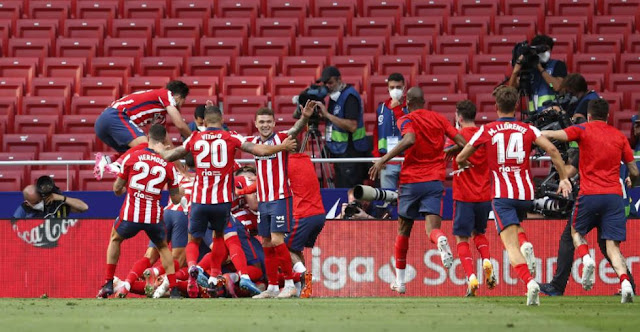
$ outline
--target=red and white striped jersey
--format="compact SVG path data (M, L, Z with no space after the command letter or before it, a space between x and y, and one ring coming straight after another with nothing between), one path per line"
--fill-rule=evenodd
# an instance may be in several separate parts
M179 185L184 191L184 196L188 205L184 206L180 204L174 204L170 199L168 204L165 208L165 210L179 211L184 212L188 212L190 208L193 190L194 183L195 181L195 177L187 177L180 173L178 173L178 177Z
M258 202L268 202L287 198L291 196L290 185L288 175L288 151L282 151L275 154L267 156L255 156L258 183L257 192ZM284 131L275 133L268 139L264 141L258 136L247 139L251 142L255 144L280 145L288 136L288 132Z
M256 212L252 211L249 207L245 199L244 200L244 195L240 196L236 195L234 200L232 204L231 213L234 218L239 222L243 224L246 230L250 231L257 231L258 216ZM243 189L251 185L251 181L247 177L243 176L238 176L234 178L235 184L234 186L239 189Z
M166 119L166 106L176 106L177 104L172 94L169 90L163 88L153 90L139 91L123 97L113 102L110 107L118 110L129 117L133 123L140 127L152 123L164 123Z
M160 203L161 195L161 191L167 184L169 189L178 188L177 171L172 162L167 162L158 154L152 150L148 149L142 149L125 156L122 169L117 176L126 181L128 185L126 198L119 215L120 220L124 220L136 223L141 223L152 224L159 223L162 219L162 214L163 210Z
M538 129L528 124L518 121L514 118L501 118L496 121L482 126L471 139L468 143L477 148L485 144L487 151L487 158L492 186L492 198L504 198L520 200L532 200L534 196L534 188L530 168L530 157L532 146L541 133Z
M228 132L220 128L207 128L206 131L192 133L192 135L184 141L183 146L187 152L192 152L195 159L196 173L192 203L205 204L218 204L231 202L233 199L233 171L235 163L235 153L245 141L244 137L234 132Z

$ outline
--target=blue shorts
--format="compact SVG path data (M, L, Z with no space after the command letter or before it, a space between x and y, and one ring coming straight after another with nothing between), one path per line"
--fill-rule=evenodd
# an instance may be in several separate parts
M290 232L293 225L292 204L292 197L268 202L259 202L258 208L259 212L258 219L258 234L263 237L271 238L271 233L286 233Z
M190 211L189 230L189 234L196 238L204 238L207 228L211 229L214 231L223 232L230 217L231 203L211 204L204 204L192 203Z
M525 200L520 200L500 198L492 199L492 206L495 218L497 232L500 233L507 227L511 225L519 225L526 218L527 212L531 207L533 201Z
M470 237L473 232L480 234L484 234L486 230L488 218L491 211L491 201L481 202L468 202L454 201L453 209L454 217L453 234L457 236Z
M398 215L405 219L414 220L421 218L424 215L435 215L442 216L444 187L441 181L430 181L428 182L401 184L399 188L398 207Z
M163 214L163 220L165 224L166 230L166 238L167 242L171 243L172 248L185 248L188 240L187 232L188 234L188 217L181 211L165 210ZM155 247L154 243L150 241L149 247Z
M584 236L591 230L596 227L601 227L600 238L605 240L622 241L626 241L626 220L624 203L621 195L609 194L604 195L583 195L578 197L573 209L571 218L572 224L575 229L580 235Z
M128 239L137 235L139 231L144 231L152 242L156 244L156 245L162 243L166 238L166 231L164 222L154 224L136 223L116 218L113 226L117 233L124 239Z
M295 221L292 231L285 236L285 242L290 249L296 251L301 251L305 248L313 248L317 238L324 226L326 219L325 214L321 214L303 218Z
M98 138L107 145L121 153L125 152L130 148L128 144L139 136L145 136L144 132L135 124L130 120L128 116L113 108L106 108L96 120L94 128Z
M204 255L205 255L211 251L211 245L213 241L213 232L211 229L207 229L203 238L201 242L200 241L199 251L198 262L202 259Z
M248 265L253 265L264 262L264 254L262 250L262 246L258 240L250 236L248 232L244 229L239 229L237 233L245 255L246 259Z

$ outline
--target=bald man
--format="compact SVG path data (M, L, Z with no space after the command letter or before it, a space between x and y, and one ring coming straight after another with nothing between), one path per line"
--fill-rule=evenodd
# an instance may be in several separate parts
M35 185L28 185L23 190L24 201L16 210L13 215L13 218L21 219L30 218L66 218L70 212L78 213L88 211L88 205L81 200L65 196L60 193L53 193L44 198L39 194Z
M437 244L444 268L450 268L453 262L453 258L447 238L444 233L440 230L441 222L445 174L446 167L444 150L445 136L450 137L461 149L466 144L466 140L458 132L445 117L435 112L423 109L425 101L423 91L418 87L413 87L407 91L408 114L400 118L397 123L402 136L401 141L389 152L374 164L369 171L370 178L374 181L384 164L404 151L406 157L401 169L398 204L399 226L395 246L396 279L391 285L392 290L402 294L406 292L405 279L406 260L408 248L408 240L415 220L424 215L426 232L432 243Z

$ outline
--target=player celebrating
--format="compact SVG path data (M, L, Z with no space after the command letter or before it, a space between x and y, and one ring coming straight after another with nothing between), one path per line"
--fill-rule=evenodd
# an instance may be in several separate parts
M119 215L113 227L107 252L106 281L98 294L98 298L106 298L114 293L113 279L120 252L120 246L123 241L134 236L140 231L144 231L157 248L164 268L167 273L168 285L172 290L172 297L180 297L177 288L175 288L175 271L172 256L165 238L165 226L162 220L162 208L160 204L161 191L164 186L168 184L171 201L177 205L182 197L178 185L176 170L172 163L164 161L158 153L164 150L164 142L166 138L166 129L162 126L157 124L151 126L149 132L149 148L131 153L123 161L123 167L114 183L113 191L118 196L128 192Z
M233 169L235 162L235 154L237 149L260 156L273 155L282 151L295 148L295 141L288 137L283 139L280 145L258 145L245 141L244 137L232 132L222 130L223 118L220 109L216 106L208 106L205 111L205 123L207 130L194 133L179 147L162 153L163 158L169 161L173 161L183 157L190 152L194 154L196 166L196 178L190 214L189 239L186 249L186 257L189 268L189 282L188 293L190 297L197 297L198 291L196 280L198 274L197 263L199 252L199 246L208 226L214 231L212 252L211 259L210 282L217 283L216 277L221 276L221 265L227 256L223 237L225 227L230 217L231 203L233 196ZM242 279L246 282L251 283L251 281Z
M583 259L582 285L585 290L591 290L595 281L595 262L589 253L588 244L584 236L595 227L601 228L601 238L606 240L606 250L611 263L621 282L621 303L633 302L634 292L628 278L625 260L620 251L620 242L626 240L626 220L619 177L621 160L627 165L631 179L627 179L627 185L631 185L639 175L632 151L626 138L620 131L606 123L609 112L609 105L605 99L590 100L588 107L588 123L573 126L563 130L551 131L543 131L543 135L549 138L565 142L572 141L578 142L581 155L579 161L580 187L579 194L572 213L572 237L577 253Z
M563 160L557 148L534 127L515 120L515 111L520 97L517 90L511 87L500 86L494 92L499 119L480 128L456 158L459 168L464 169L472 166L468 160L474 152L482 146L487 148L487 161L492 181L492 205L496 221L497 230L507 251L512 265L520 278L527 286L527 305L539 305L539 286L532 276L525 257L519 247L519 237L526 236L520 224L523 220L532 203L534 192L534 188L530 174L530 154L534 143L548 153L560 177L559 190L565 197L571 192L571 184L567 178Z
M413 87L407 91L407 104L409 113L398 120L398 125L402 135L401 141L389 152L375 163L369 171L370 179L375 180L385 163L406 150L405 160L401 167L398 203L399 227L398 234L395 245L396 280L391 284L391 289L402 294L406 292L405 279L406 258L408 249L408 240L415 220L424 214L426 220L425 224L426 232L432 242L437 244L444 267L449 269L453 262L453 257L445 234L440 230L442 210L442 198L444 190L443 182L445 178L445 156L443 151L445 140L445 135L461 147L467 142L448 121L445 117L437 113L423 109L425 101L423 91L418 87Z
M148 124L155 123L164 124L167 114L183 136L187 137L191 134L188 125L184 122L178 108L183 104L189 92L188 86L180 81L170 81L165 88L136 92L121 98L115 101L101 113L95 124L95 132L99 139L111 148L115 149L118 153L111 156L106 156L101 153L96 154L96 163L94 169L94 176L101 181L105 170L117 173L123 157L115 161L120 155L131 148L142 149L147 148L147 138L140 128Z
M470 237L473 237L475 245L483 260L483 266L485 282L489 289L493 289L496 285L496 278L493 272L493 266L490 260L489 243L485 235L489 215L491 211L489 176L486 155L486 149L483 145L470 158L470 163L476 166L471 168L459 170L457 163L453 163L454 174L453 181L454 216L453 233L456 237L458 253L467 278L467 296L475 296L479 286L479 282L473 268L473 262L469 242ZM456 103L456 120L460 127L459 133L468 141L480 129L475 125L476 107L469 99Z

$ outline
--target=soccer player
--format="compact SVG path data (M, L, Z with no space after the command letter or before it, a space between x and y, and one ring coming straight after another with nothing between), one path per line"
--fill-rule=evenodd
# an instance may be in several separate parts
M621 295L621 303L633 302L634 293L628 278L625 260L620 251L620 242L626 241L626 220L619 177L620 171L620 161L624 162L629 170L630 177L627 186L638 178L639 174L628 140L619 130L607 124L609 105L603 98L589 101L587 115L588 123L573 126L563 130L551 131L544 131L543 135L549 138L565 142L574 141L578 143L581 155L579 161L580 187L578 198L574 206L571 217L572 225L571 233L578 256L582 258L583 263L582 276L582 285L585 290L591 290L595 281L595 262L588 252L589 248L585 237L595 226L601 228L601 238L606 240L606 249L612 265L620 279Z
M98 298L105 298L113 294L113 279L120 252L120 246L123 241L134 236L140 231L144 231L157 248L163 265L167 273L168 285L172 290L172 297L179 297L175 284L175 272L173 259L165 237L165 225L162 219L162 209L160 205L161 191L164 186L168 185L171 201L175 204L179 204L182 198L177 181L177 171L172 163L164 161L158 153L165 149L166 130L162 125L156 124L150 127L149 134L149 147L143 150L139 150L127 155L123 161L123 167L114 183L113 190L116 195L127 194L119 216L116 220L113 227L107 253L106 274L105 283L98 294Z
M446 135L461 147L467 142L448 121L445 117L435 112L423 109L425 101L423 91L418 87L414 87L408 90L406 98L409 113L398 120L398 126L401 132L402 138L398 145L380 159L370 168L369 173L371 180L375 180L387 161L406 151L405 160L401 167L398 203L399 227L395 247L396 280L391 284L391 289L401 294L406 292L405 279L406 259L408 248L408 240L415 220L422 214L426 220L425 224L426 232L432 243L437 244L443 265L447 269L451 267L453 259L446 235L440 230L442 211L442 198L444 190L443 182L445 178L445 155L443 151Z
M148 139L140 128L146 125L156 123L165 124L167 114L183 136L188 137L192 132L182 118L179 109L183 104L189 92L188 86L180 81L170 81L165 88L136 92L121 98L115 101L101 113L95 124L95 131L98 138L108 146L116 150L117 154L107 156L100 153L96 154L94 173L96 179L101 180L105 170L110 172L117 173L123 158L122 154L131 148L138 149L146 149ZM165 143L170 144L169 139Z
M496 285L496 278L493 272L493 266L490 260L489 243L485 235L488 220L491 209L491 190L489 184L489 172L487 164L486 149L483 145L470 158L470 162L474 167L460 170L454 161L453 166L454 171L453 184L454 214L453 233L456 238L458 253L467 278L467 296L475 296L480 284L474 270L469 241L472 236L475 245L482 258L485 283L492 290ZM476 107L469 99L456 103L456 120L460 128L459 132L467 142L480 129L475 125Z
M259 215L258 230L259 234L263 239L263 247L265 254L266 273L269 284L266 290L253 298L287 298L296 296L297 292L293 279L292 263L290 253L284 241L284 235L292 230L292 203L291 192L288 175L289 171L288 151L283 151L278 153L267 156L254 158L258 175L257 191ZM275 122L274 111L268 108L259 108L256 113L255 125L260 134L252 138L251 142L259 146L272 146L280 143L289 136L296 137L306 125L316 106L324 107L324 104L307 101L303 109L301 118L288 131L274 132ZM284 288L280 292L278 280L278 267L285 276Z
M233 197L233 169L235 162L235 154L237 149L260 156L275 155L281 151L295 149L295 140L288 137L283 138L279 145L260 145L245 141L244 137L232 132L222 130L223 118L220 109L216 106L208 106L205 111L205 123L207 130L194 133L179 147L162 153L163 158L169 161L173 161L183 157L189 153L194 153L196 166L196 178L190 214L189 239L186 249L186 257L189 268L189 282L188 293L189 297L197 297L198 293L196 279L198 274L197 261L199 254L199 246L208 226L214 231L210 274L213 278L209 281L216 283L215 277L221 276L221 266L223 261L227 256L224 241L224 230L230 216L231 204Z
M534 127L516 120L515 113L520 96L517 90L511 87L500 86L494 92L499 119L480 128L456 158L459 168L463 169L476 166L470 164L468 160L481 146L485 146L487 153L487 161L492 181L492 205L498 232L507 251L511 263L520 278L527 286L527 305L539 305L539 286L533 278L529 268L528 259L535 259L534 255L524 255L519 244L519 238L527 237L520 225L531 206L534 195L534 188L530 174L530 154L534 143L548 153L560 177L559 190L565 197L571 192L571 184L567 178L564 162L557 148Z

